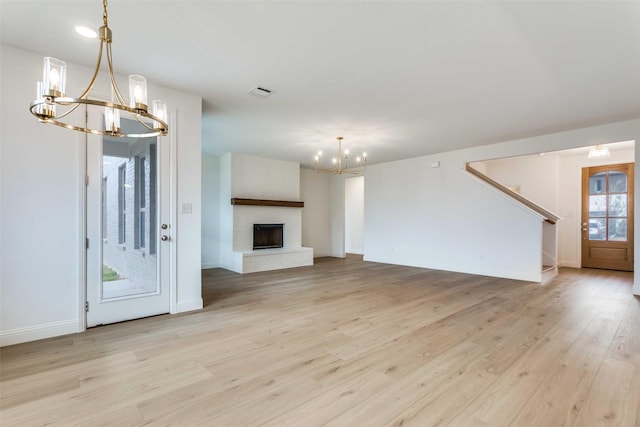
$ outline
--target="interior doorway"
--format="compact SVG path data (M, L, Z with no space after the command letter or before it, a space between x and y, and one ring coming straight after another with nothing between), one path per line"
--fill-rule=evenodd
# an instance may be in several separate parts
M634 270L634 163L629 163L591 167L582 168L582 267L630 271Z
M364 255L364 176L357 177L345 179L345 252L351 254Z

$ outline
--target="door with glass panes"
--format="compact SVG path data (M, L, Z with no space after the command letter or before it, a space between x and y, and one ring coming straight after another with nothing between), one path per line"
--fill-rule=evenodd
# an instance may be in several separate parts
M633 163L583 168L582 175L582 267L618 270L633 271L634 251L634 237L633 187L634 167Z
M169 285L171 244L169 175L170 137L134 138L120 138L88 134L86 151L87 161L87 203L86 207L88 248L87 253L87 327L111 323L165 313L170 309ZM123 131L134 132L139 124L129 120L121 120Z

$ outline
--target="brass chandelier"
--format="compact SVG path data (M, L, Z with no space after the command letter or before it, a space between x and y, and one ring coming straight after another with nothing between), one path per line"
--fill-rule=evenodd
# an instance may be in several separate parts
M43 81L37 83L37 98L30 104L30 111L40 122L53 124L69 129L88 133L118 137L150 137L168 134L167 115L167 106L165 101L157 100L152 101L152 113L148 113L146 79L139 75L129 75L129 104L125 101L117 85L113 70L112 51L112 33L108 25L107 0L103 0L103 26L99 27L100 48L94 74L88 86L78 98L66 97L66 64L61 60L50 57L44 57ZM66 121L69 115L81 105L104 107L104 129L91 127L87 124L72 124ZM88 98L90 93L95 85L100 69L104 49L106 53L111 90L111 102ZM124 133L120 126L120 113L125 114L141 124L131 133Z
M342 174L360 174L366 171L367 158L367 154L366 152L355 158L356 165L352 167L349 167L349 150L342 150L342 143L343 137L337 137L338 145L338 156L332 158L332 164L331 168L325 168L321 167L323 153L320 150L315 157L315 171L318 173L331 173L339 175Z

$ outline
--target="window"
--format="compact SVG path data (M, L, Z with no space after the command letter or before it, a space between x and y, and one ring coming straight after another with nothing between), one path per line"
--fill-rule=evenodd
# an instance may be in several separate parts
M157 144L154 142L149 145L148 166L148 186L149 190L148 205L149 231L149 254L155 254L156 252L158 227L157 226L157 214L156 210L157 198L157 151Z
M589 240L627 241L628 206L627 176L624 172L614 171L606 171L597 173L589 177Z
M119 167L118 174L118 244L126 244L126 164L124 164Z
M107 177L104 176L102 184L102 235L103 239L107 239L108 235L107 234L107 225L108 221L107 212L107 183L108 185Z
M146 187L148 170L149 170L147 157L141 156L136 156L135 161L136 172L135 189L136 216L135 225L135 247L139 249L144 249L146 246L146 235L147 203L147 191Z

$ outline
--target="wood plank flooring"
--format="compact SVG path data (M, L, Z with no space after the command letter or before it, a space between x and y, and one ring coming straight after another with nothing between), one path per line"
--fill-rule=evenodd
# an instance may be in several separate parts
M160 316L96 328L83 333L2 348L0 352L0 425L229 426L584 426L640 426L640 299L631 295L633 274L601 270L560 269L560 274L545 285L423 269L364 262L352 255L346 259L320 258L313 267L241 275L218 269L203 271L204 311L172 316Z

